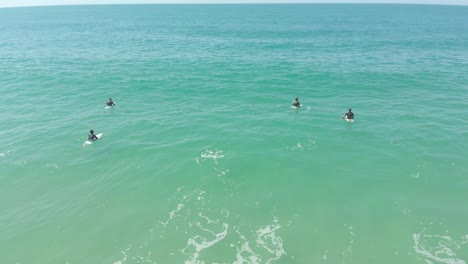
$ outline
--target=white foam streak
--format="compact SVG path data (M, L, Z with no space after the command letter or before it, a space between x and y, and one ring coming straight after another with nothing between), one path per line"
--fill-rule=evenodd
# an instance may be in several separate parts
M204 215L203 215L200 211L198 215L202 218L206 219L208 224L214 223L215 224L216 224L220 221L218 220L219 221L214 221L210 219L206 216Z
M120 252L124 255L122 260L117 261L112 264L120 264L124 263L127 259L127 256L126 251L122 251Z
M179 203L177 207L178 208L174 210L169 213L169 219L164 222L163 221L159 222L164 226L165 226L174 218L176 213L183 209L184 205L184 204Z

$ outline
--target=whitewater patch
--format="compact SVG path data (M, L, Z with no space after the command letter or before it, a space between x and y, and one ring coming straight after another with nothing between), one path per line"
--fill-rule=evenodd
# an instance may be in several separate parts
M225 154L224 156L223 151L218 150L214 151L207 149L205 151L201 152L200 156L201 158L206 160L211 159L217 164L217 160L220 159L224 158ZM199 160L195 160L197 161L198 164L199 162Z
M242 245L236 248L237 250L236 259L232 264L237 264L250 263L254 264L267 263L273 263L281 258L282 256L287 254L283 246L283 239L276 233L282 228L277 217L274 217L272 224L260 226L254 233L256 236L250 239L241 233L238 228L233 228L237 234L240 240L237 242Z
M190 257L183 263L190 264L203 263L198 260L201 251L209 248L218 243L225 238L228 233L228 226L227 222L222 224L222 229L220 232L216 233L208 229L203 228L199 226L200 229L209 233L215 237L211 240L199 235L191 236L187 241L187 246L181 250L182 253L187 255Z
M464 235L458 240L456 240L451 237L447 235L436 235L424 234L424 232L419 233L414 233L413 236L414 245L413 247L415 251L420 257L420 258L428 263L432 263L437 262L437 263L456 264L466 264L465 261L457 257L457 251L460 251L464 245L468 243L468 235Z

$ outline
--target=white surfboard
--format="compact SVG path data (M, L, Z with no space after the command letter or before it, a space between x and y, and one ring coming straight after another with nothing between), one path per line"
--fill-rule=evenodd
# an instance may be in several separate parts
M93 143L95 141L90 141L88 140L84 142L83 147L84 147ZM96 136L99 140L103 135L103 133L98 133L100 134L96 134Z
M344 118L344 120L346 120L348 122L354 122L354 119L350 119Z

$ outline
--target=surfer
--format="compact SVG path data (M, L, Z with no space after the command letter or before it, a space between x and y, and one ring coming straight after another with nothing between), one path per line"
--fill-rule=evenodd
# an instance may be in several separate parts
M115 104L115 102L113 102L112 98L109 98L109 99L106 103L107 106L114 106Z
M344 114L346 115L343 116L344 119L353 120L354 118L354 112L353 114L351 107L348 112Z
M296 107L300 107L301 106L299 100L299 99L297 96L293 102L292 101L292 106Z
M94 141L100 139L95 135L93 130L90 130L90 134L88 136L88 140L90 141Z

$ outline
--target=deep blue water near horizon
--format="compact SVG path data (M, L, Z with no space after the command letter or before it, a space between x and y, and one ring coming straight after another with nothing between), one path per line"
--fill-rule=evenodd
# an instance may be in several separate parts
M0 8L0 263L303 263L468 263L468 166L468 97L468 6L311 4L250 5L131 5ZM89 128L104 134L103 138L83 148ZM356 117L354 124L340 118L351 107ZM303 107L294 110L290 104L298 96ZM105 102L111 96L118 105L106 109Z

